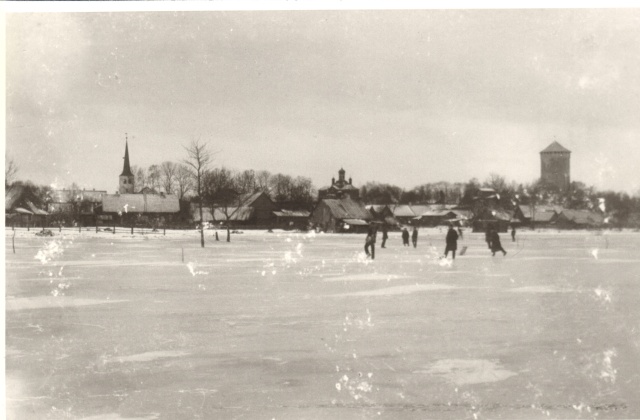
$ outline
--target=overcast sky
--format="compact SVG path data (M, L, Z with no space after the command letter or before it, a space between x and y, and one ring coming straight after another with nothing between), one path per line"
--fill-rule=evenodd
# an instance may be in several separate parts
M463 182L475 177L482 181L495 172L520 183L531 182L540 176L540 151L555 140L571 150L571 178L599 188L639 192L640 183L640 9L489 10L151 12L12 14L7 16L7 90L6 153L19 165L19 178L59 187L72 184L115 192L122 167L125 137L128 132L131 164L144 167L167 160L180 161L186 156L182 146L197 138L207 142L217 152L214 164L240 170L255 169L311 178L317 188L328 185L341 166L357 187L369 181L395 184L405 188L436 181Z

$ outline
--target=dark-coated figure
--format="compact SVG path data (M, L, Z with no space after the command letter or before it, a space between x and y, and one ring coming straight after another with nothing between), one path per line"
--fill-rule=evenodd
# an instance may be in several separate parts
M412 233L412 237L411 235L413 245L415 249L417 247L418 235L418 231L417 227L414 226Z
M402 233L403 246L409 246L409 238L410 236L408 231L407 228L403 228Z
M499 235L496 229L492 229L490 232L490 240L491 246L492 256L495 256L495 253L499 251L503 252L503 256L507 254L507 252L502 248L500 240Z
M386 242L388 238L388 229L385 223L382 228L382 239L381 248L385 248Z
M365 242L365 252L367 256L372 258L370 259L375 259L375 245L377 233L377 228L373 226L370 226L367 235Z
M454 229L452 225L450 225L447 234L446 239L445 258L447 258L449 251L452 251L452 258L455 259L456 252L457 248L458 233Z

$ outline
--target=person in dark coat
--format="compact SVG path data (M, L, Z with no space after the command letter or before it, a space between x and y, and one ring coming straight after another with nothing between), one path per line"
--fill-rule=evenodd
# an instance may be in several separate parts
M490 234L492 256L495 256L496 251L501 251L506 257L507 252L502 248L500 240L498 233L496 229L491 229Z
M367 257L371 257L371 259L375 259L375 245L377 233L377 228L374 226L370 226L365 241L365 247L364 247Z
M513 242L517 241L515 240L516 232L515 226L512 225L511 235L512 239L512 243Z
M385 223L382 228L382 239L381 248L385 248L385 245L388 238L388 229Z
M367 233L367 235L365 240L365 244L364 249L367 257L370 257L371 255L370 248L372 247L373 243L373 238L371 230Z
M418 233L417 227L414 226L412 233L412 242L415 249L417 247Z
M457 251L457 246L458 234L453 227L453 225L450 225L447 234L446 239L445 258L447 258L449 251L452 251L452 258L455 259L456 249Z
M371 228L372 234L371 253L371 258L374 259L375 259L375 245L377 237L377 226L372 226Z
M487 226L486 228L485 235L485 240L487 244L489 249L491 249L492 248L491 243L491 236L492 228L491 226Z
M407 229L408 228L403 228L402 233L402 238L404 247L405 246L409 246L409 233Z

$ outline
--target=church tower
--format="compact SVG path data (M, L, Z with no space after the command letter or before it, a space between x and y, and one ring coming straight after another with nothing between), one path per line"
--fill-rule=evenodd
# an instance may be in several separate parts
M123 170L119 177L119 193L122 194L130 193L134 193L134 176L130 168L128 148L128 139L126 139L125 150L124 163Z
M541 179L545 184L554 185L561 191L568 191L570 186L570 156L571 152L555 141L551 144L540 153L541 159Z

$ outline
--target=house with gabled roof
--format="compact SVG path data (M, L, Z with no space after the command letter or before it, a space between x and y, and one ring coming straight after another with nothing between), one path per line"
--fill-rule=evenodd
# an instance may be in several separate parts
M293 229L301 229L305 230L308 228L311 212L304 210L287 210L283 209L278 211L274 211L273 213L276 217L276 227L281 228L286 230Z
M389 205L383 204L372 204L364 206L371 214L374 219L378 222L383 223L389 226L395 226L399 225L398 221L394 217L393 213Z
M540 227L549 226L554 222L557 216L563 209L561 206L543 205L538 205L534 206L530 205L518 205L514 210L513 219L524 225Z
M362 232L367 230L370 223L375 219L362 203L347 197L340 199L324 199L319 202L314 209L311 215L311 221L313 225L325 232Z
M410 224L413 219L417 216L412 209L410 205L404 204L397 204L395 205L391 205L390 208L393 214L393 216L399 223L404 224Z
M48 213L44 208L45 206L38 197L34 194L32 190L26 186L21 184L14 184L5 190L5 226L43 226L46 224Z
M602 214L588 210L574 210L564 209L558 213L555 222L555 226L560 228L577 229L586 229L602 227L605 219Z
M107 194L103 196L101 214L108 216L112 220L117 221L125 225L135 224L139 222L146 224L156 225L173 221L179 215L180 209L179 199L176 195L170 194Z
M242 225L246 227L262 227L266 228L271 227L277 222L277 216L273 213L280 210L277 205L273 202L268 194L262 191L254 192L232 197L225 202L221 201L207 205L203 205L202 209L204 222L217 224L229 222L234 225ZM200 223L199 203L191 203L190 212L191 218L195 223Z
M48 212L61 223L64 220L72 219L84 226L94 225L101 210L102 197L108 193L103 190L91 190L72 188L70 189L62 189L54 190L51 195L51 202L48 203Z

